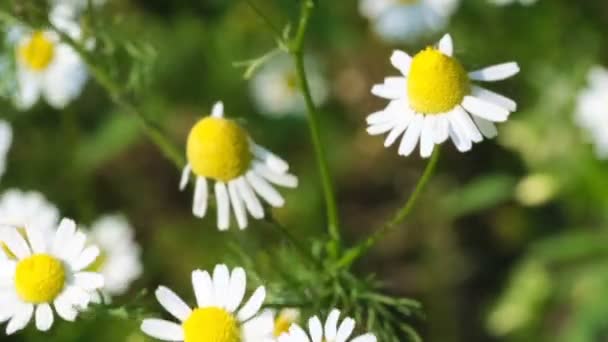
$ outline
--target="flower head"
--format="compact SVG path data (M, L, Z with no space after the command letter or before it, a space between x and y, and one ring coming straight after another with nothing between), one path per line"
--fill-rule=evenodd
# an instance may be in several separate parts
M334 308L328 316L324 326L318 316L312 317L308 323L308 333L297 324L292 324L288 332L280 336L278 342L317 342L321 341L330 342L376 342L376 337L371 333L367 333L354 338L350 338L355 328L355 321L349 317L345 318L339 325L338 323L340 316L340 311Z
M73 220L63 219L56 231L45 235L42 230L26 227L22 235L17 229L4 229L0 234L0 241L7 245L15 256L0 258L0 308L0 322L9 321L5 333L10 334L22 329L35 317L35 323L38 330L45 331L51 328L54 320L52 305L59 316L68 321L74 321L79 311L85 309L91 300L92 292L101 289L104 283L104 277L98 273L83 271L95 260L100 250L94 246L85 247L86 235L77 229Z
M59 212L55 205L51 203L40 193L32 191L26 192L14 189L10 189L0 196L0 226L4 226L4 229L16 228L23 232L27 228L39 230L44 234L48 234L53 231L57 225L59 220Z
M142 331L152 337L165 341L180 341L193 342L202 341L225 342L254 342L261 341L255 337L272 333L272 326L260 324L258 313L265 298L265 288L261 286L257 288L249 300L241 306L246 290L246 274L242 268L234 268L231 273L226 265L216 265L212 276L206 271L197 270L192 273L192 282L197 303L197 307L192 309L173 292L167 288L162 286L157 289L156 296L159 302L179 323L158 319L145 319L141 326ZM247 335L248 330L256 332L256 336ZM255 325L256 329L252 329L247 325ZM266 328L268 331L260 331Z
M445 35L436 47L429 47L412 57L401 51L395 51L391 58L392 64L402 73L402 77L387 77L383 84L376 85L371 89L374 95L390 100L386 108L368 116L368 134L375 135L390 132L385 141L385 147L391 146L402 136L398 154L406 156L411 154L420 140L420 152L422 157L430 157L435 144L441 144L450 137L460 152L471 150L473 143L481 142L484 136L492 139L497 133L494 122L506 121L511 112L516 111L516 104L513 100L476 85L471 81L496 81L508 78L520 72L517 63L511 62L493 66L467 73L460 62L452 56L453 44L450 35Z
M142 266L140 258L141 250L134 237L134 230L124 216L120 215L106 215L101 217L92 224L90 233L91 241L97 245L100 249L100 255L90 267L91 270L101 273L105 279L104 291L110 295L120 295L127 291L131 283L141 275L142 271Z
M196 180L193 210L194 215L202 218L206 215L208 200L208 181L215 181L214 190L217 203L218 228L222 231L230 227L230 211L232 207L238 224L242 230L248 226L247 212L257 219L264 218L264 210L257 196L261 197L273 207L280 207L285 203L283 198L269 183L293 188L297 186L298 181L296 177L288 173L289 165L280 158L252 141L244 129L234 121L224 118L223 104L219 101L213 108L211 116L201 119L192 129L188 137L187 148L188 163L182 173L180 188L184 189L187 184L191 173L195 174Z
M383 40L396 43L409 42L414 41L424 36L438 31L444 28L448 22L450 17L456 10L460 1L458 0L359 0L359 10L362 15L370 20L375 31Z

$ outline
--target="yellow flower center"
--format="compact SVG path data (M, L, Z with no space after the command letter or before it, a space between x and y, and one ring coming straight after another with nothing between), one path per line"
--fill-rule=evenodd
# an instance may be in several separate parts
M435 48L429 47L416 55L413 59L408 77L407 91L411 108L419 113L428 114L437 114L446 112L451 110L457 105L461 103L464 97L469 91L469 81L467 73L462 66L457 60L442 53Z
M241 342L241 334L240 329L234 316L229 313L225 310L217 307L208 307L195 309L188 318L182 324L185 338L184 342Z
M45 33L41 31L38 31L33 34L25 44L21 45L18 52L20 57L24 64L34 71L40 71L45 69L51 62L54 56L55 50L53 42L49 40Z
M289 331L289 329L293 323L293 321L287 317L283 315L279 315L275 321L273 333L274 337L278 337L285 333Z
M35 254L22 260L17 264L15 276L15 281L16 291L22 300L35 304L52 302L58 296L64 287L65 283L65 270L61 261L47 254Z
M189 135L187 143L187 157L194 173L200 176L226 182L236 178L244 174L249 167L252 158L247 133L237 124L234 121L215 117L206 117L198 122L192 129Z

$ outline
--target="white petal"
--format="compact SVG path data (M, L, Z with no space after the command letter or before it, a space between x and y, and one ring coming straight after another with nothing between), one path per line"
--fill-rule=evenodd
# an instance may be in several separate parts
M259 286L249 300L247 302L239 311L237 315L239 321L243 322L248 320L256 314L260 309L266 296L266 292L264 286Z
M36 326L38 330L43 331L48 331L51 327L53 323L54 319L53 313L50 305L46 303L38 304L35 315Z
M79 272L74 275L74 281L75 285L80 287L88 291L92 291L97 290L103 288L104 284L104 278L101 274L93 272Z
M340 326L338 329L337 335L335 341L336 342L344 342L349 338L353 331L355 327L355 322L352 318L348 317L340 324Z
M84 269L91 265L97 258L100 254L100 249L96 246L89 246L78 256L72 260L69 261L74 271L79 271Z
M488 67L478 70L469 73L469 77L474 80L481 81L497 81L506 79L513 76L519 72L520 68L516 62L508 62L510 63L505 63Z
M261 163L254 161L253 164L253 170L259 175L263 177L267 180L277 185L290 188L296 188L298 184L298 179L296 176L289 174L282 174L275 172L267 167L267 166Z
M502 95L489 90L478 86L472 85L471 90L473 95L484 100L495 104L511 112L515 112L517 109L517 103L511 99Z
M223 231L228 229L230 225L230 202L226 186L223 182L215 182L215 192L217 207L217 223L219 230Z
M483 135L487 138L491 139L497 136L498 132L497 131L496 125L494 123L482 118L473 115L473 119L479 129Z
M330 313L326 321L324 330L325 332L325 338L328 340L332 341L336 338L337 332L337 328L338 320L340 315L340 311L336 309L333 309Z
M400 88L392 85L384 84L377 84L372 87L371 92L374 95L386 99L392 100L396 100L404 97L405 95L406 88Z
M472 141L477 143L482 141L483 138L477 127L469 115L462 107L458 106L456 107L452 114L456 120L460 125L467 133L467 135Z
M89 304L91 300L91 292L88 291L94 291L94 289L90 290L86 290L76 285L69 285L62 294L66 303L70 306L76 310L85 310Z
M461 152L465 152L469 151L472 147L472 142L468 137L465 132L463 132L459 124L457 124L454 120L451 115L448 116L449 122L449 135L457 149Z
M33 74L27 71L22 68L19 68L17 75L18 86L17 90L15 103L17 108L21 110L25 110L29 109L39 100L41 91L41 82L40 78Z
M254 172L251 171L246 174L246 182L248 182L258 195L261 197L273 207L282 207L285 202L284 198L266 181L261 177L260 177ZM239 189L244 200L246 195L239 186Z
M183 330L181 326L175 323L169 321L158 319L145 319L141 325L141 330L146 334L154 338L164 341L184 341L184 334Z
M26 232L28 239L29 243L33 253L37 254L41 253L45 253L47 248L45 239L42 233L35 227L28 226L30 227L26 227Z
M420 114L416 114L412 122L407 129L402 139L401 143L399 147L399 154L405 156L409 156L415 148L420 137L420 132L421 134L424 118L424 116Z
M187 164L182 171L181 177L180 179L179 188L180 190L184 190L188 183L190 174L192 171L190 164Z
M412 59L408 54L404 52L399 50L395 50L392 55L390 59L393 66L399 70L406 77L409 73L410 68L412 60Z
M54 238L52 245L52 254L61 258L68 252L65 249L66 242L72 239L76 231L76 223L70 219L65 218L62 219L56 232Z
M228 300L228 290L230 279L229 271L226 265L221 264L215 266L213 274L213 285L215 297L215 304L220 307L225 308Z
M25 328L30 321L33 315L34 310L34 306L31 304L22 304L15 312L14 316L10 320L6 328L6 334L10 335L16 332Z
M31 255L30 248L25 240L17 230L11 227L11 228L2 230L2 235L0 236L0 240L4 242L8 247L9 250L20 259L24 259Z
M309 329L310 334L312 339L312 342L322 342L323 334L323 329L322 324L318 316L313 316L315 317L310 318L308 323Z
M421 135L420 142L420 154L422 158L427 158L431 156L434 146L433 132L434 116L426 116L424 119Z
M249 183L241 176L236 182L247 209L252 216L257 219L262 219L264 216L264 210L259 200L249 185ZM256 177L260 178L262 177L257 176L254 171L248 171L246 177L250 181Z
M192 281L196 299L198 307L206 307L215 305L215 297L214 292L213 283L210 276L208 272L200 270L196 270L192 272Z
M308 336L307 335L304 329L302 328L297 324L292 324L289 329L289 335L292 339L292 341L303 342L309 342Z
M240 229L244 229L247 227L248 223L247 215L245 209L243 201L238 190L238 187L235 180L228 183L228 190L234 213L238 224Z
M237 267L232 272L230 279L230 283L228 292L228 296L226 304L226 310L230 312L234 312L242 302L246 289L246 276L245 272L243 268Z
M376 342L377 340L377 338L372 333L368 333L363 335L362 335L355 338L351 341L349 342Z
M160 286L155 293L156 297L159 302L169 313L182 322L188 318L192 312L189 306L178 296L172 291L166 287Z
M224 105L222 101L218 101L213 105L211 115L215 117L223 117L224 111Z
M195 192L194 194L193 209L193 213L196 217L203 218L206 213L208 205L208 187L206 178L200 176L196 178Z
M54 304L55 309L58 315L63 319L67 321L74 321L77 315L77 311L71 302L65 294L66 293L62 293L55 299Z
M488 102L472 96L465 96L462 105L469 113L494 122L502 122L506 121L509 115L509 111L492 103Z
M263 147L256 144L251 144L253 147L253 151L254 155L260 159L270 168L276 172L280 173L284 173L288 171L289 167L288 163L281 158L276 155Z
M380 135L384 134L394 129L398 124L398 118L396 118L392 120L392 121L374 125L369 126L366 130L368 134L373 136Z
M445 34L441 39L438 44L439 49L444 55L452 57L453 53L453 42L452 38L450 34Z
M379 111L378 111L371 114L367 116L366 120L367 124L372 125L382 124L385 123L389 122L393 122L397 115L394 111L390 111L386 109L383 110Z
M433 129L434 131L433 135L434 137L434 141L436 144L440 144L444 142L448 139L449 135L449 121L445 115L438 115L435 120Z
M87 240L86 234L81 231L77 231L69 242L67 242L65 247L66 251L65 256L65 260L71 263L81 256L81 252L82 253L86 244L86 238Z

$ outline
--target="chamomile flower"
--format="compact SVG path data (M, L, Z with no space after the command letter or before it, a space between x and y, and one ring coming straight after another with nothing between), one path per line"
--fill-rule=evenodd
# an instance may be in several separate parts
M511 113L516 110L516 103L508 98L472 83L472 81L492 82L506 79L518 73L520 68L517 63L511 62L488 67L467 73L459 61L452 56L453 50L452 38L446 34L436 47L429 47L412 57L401 51L395 51L391 58L392 65L401 72L402 76L386 78L383 84L376 85L371 89L374 95L390 100L387 108L367 116L368 134L375 135L389 133L385 141L385 147L391 146L402 136L398 151L400 155L407 156L411 154L420 140L420 155L425 158L430 156L436 144L440 144L450 138L460 152L471 150L473 143L481 142L483 137L492 138L498 134L494 123L506 121Z
M105 280L104 292L112 296L124 294L128 289L132 282L138 278L142 272L142 266L140 258L141 250L134 238L134 230L124 216L120 215L104 215L92 224L90 232L90 240L99 247L101 252L99 256L89 269L100 273L104 276Z
M301 115L305 113L306 109L305 100L300 90L299 82L295 67L290 59L286 57L282 58L277 58L271 63L266 63L252 79L250 83L250 89L253 99L261 114L275 118L282 117L288 115ZM307 74L313 98L317 104L321 105L327 100L328 94L328 89L327 84L321 73L318 64L309 58L307 60Z
M12 133L12 128L10 124L4 120L0 120L0 176L4 175L6 168L6 160L8 152L12 143L13 134Z
M247 302L241 306L246 290L246 274L242 268L234 268L231 273L226 265L217 265L212 275L205 271L197 270L192 273L192 282L197 303L196 307L192 309L179 297L168 288L161 286L156 290L156 297L161 305L180 322L177 323L160 319L144 319L140 329L146 334L157 339L165 341L186 341L190 342L199 341L228 342L264 342L258 338L272 332L272 324L260 324L258 313L263 303L266 294L263 286L258 287ZM246 326L254 324L256 329ZM254 335L248 335L247 332L254 332Z
M588 132L590 139L595 146L596 155L602 159L608 158L608 109L605 103L608 96L608 70L599 66L595 66L589 71L588 78L588 86L580 92L578 96L575 116L575 120L577 124Z
M60 109L79 96L86 81L87 75L86 67L79 55L72 47L61 41L59 34L51 30L40 30L32 31L22 27L15 27L11 33L11 39L16 39L17 91L15 102L19 109L26 110L31 108L42 96L51 107ZM53 11L50 17L51 21L56 22L60 29L75 39L79 39L80 31L79 26L74 23L69 23L66 17L62 15L60 11Z
M35 229L45 234L50 234L57 225L59 218L59 212L55 205L49 202L41 193L32 191L26 192L14 189L10 189L0 196L0 231L9 227L14 227L23 232L26 228Z
M92 292L102 288L104 281L103 276L97 273L84 271L97 257L99 250L94 246L85 247L86 236L81 231L77 231L75 221L63 219L54 234L45 234L39 230L26 227L24 235L20 234L17 229L5 230L0 234L0 238L14 254L15 258L6 258L0 262L0 322L8 321L6 331L9 335L26 327L34 317L37 330L48 331L54 322L53 306L58 316L68 321L74 321L80 310L84 310L90 301Z
M195 173L196 181L193 208L193 215L202 218L206 215L209 193L208 182L214 182L213 188L217 205L217 225L220 230L227 230L230 225L230 210L233 209L238 225L242 230L248 226L247 212L257 219L264 218L264 210L258 196L274 207L284 206L284 199L273 187L270 183L291 188L296 188L299 180L288 172L289 166L285 161L254 142L243 129L234 121L224 118L223 105L220 101L214 105L211 116L203 118L191 129L187 143L187 155L188 163L181 174L180 189L184 189L188 182L191 173Z
M330 313L324 325L322 323L318 316L312 317L308 323L308 333L297 324L292 324L288 332L280 336L278 342L317 342L321 341L334 342L377 342L376 336L371 333L367 333L351 339L355 326L355 321L349 317L345 318L339 325L338 323L340 316L340 311L334 308Z
M372 21L373 28L380 37L385 40L391 42L409 42L418 39L427 34L439 31L445 27L450 17L456 10L460 0L360 0L359 5L360 14Z
M288 332L291 325L297 323L300 316L299 310L290 308L286 308L279 311L268 309L265 310L255 318L249 321L248 324L243 327L243 334L251 338L251 340L255 341L276 342L281 335Z

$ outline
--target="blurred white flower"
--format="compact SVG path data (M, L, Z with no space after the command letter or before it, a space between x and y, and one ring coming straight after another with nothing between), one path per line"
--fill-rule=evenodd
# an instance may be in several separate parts
M594 144L597 157L603 159L608 159L608 70L600 66L595 66L588 73L588 86L582 90L578 96L575 114L575 122L581 127L586 130L589 135L589 139Z
M57 225L59 218L59 211L54 204L50 203L41 193L32 191L26 192L14 189L10 189L0 196L0 226L9 226L18 228L22 230L26 228L41 230L45 235L52 231Z
M230 226L231 208L239 228L244 230L248 225L248 214L257 219L262 219L265 215L264 209L258 197L260 197L273 207L283 207L285 200L271 184L292 188L298 186L298 178L289 173L289 164L276 155L257 144L248 136L247 132L234 121L224 118L224 103L218 102L214 106L210 115L198 121L189 133L186 152L188 163L183 170L180 182L180 190L185 188L192 172L196 177L196 181L192 211L195 216L202 218L206 215L210 190L207 181L213 182L217 212L217 225L220 230L227 230Z
M120 215L105 215L94 222L91 227L90 234L91 242L99 247L101 252L96 261L91 265L91 269L104 275L105 281L104 292L110 295L121 295L127 291L131 283L141 275L142 271L142 264L140 258L141 251L140 246L136 243L133 229L124 216Z
M243 327L243 334L255 341L272 342L276 342L281 335L288 332L290 328L293 324L296 324L300 316L300 311L297 309L287 308L279 311L268 309L265 310L256 317L256 321Z
M206 271L198 270L192 271L192 283L197 304L193 309L176 294L166 287L160 286L156 291L156 297L159 302L178 322L152 318L144 320L140 329L146 334L154 338L164 341L255 342L272 342L262 337L272 333L272 322L263 318L258 314L266 296L265 286L259 286L247 301L243 301L246 290L246 273L242 268L238 267L230 271L226 265L217 265L211 275ZM253 335L247 334L253 331Z
M7 122L3 120L0 120L0 176L4 175L6 168L6 161L8 152L12 143L13 134L11 125Z
M51 107L59 109L63 108L72 101L79 96L87 79L87 73L86 66L76 51L66 43L62 42L58 33L51 30L42 30L32 31L23 27L15 27L9 31L9 41L14 41L16 46L17 82L18 87L15 101L18 108L22 110L30 109L42 96ZM80 27L69 19L69 9L59 6L51 11L50 20L58 29L75 39L80 39Z
M294 65L290 58L286 57L278 57L267 63L254 75L250 82L250 92L257 107L259 112L264 115L271 117L282 117L288 115L303 115L306 111L306 105L303 95L300 90L298 76ZM307 57L306 62L307 75L313 99L317 105L321 105L327 100L328 94L328 87L326 81L322 75L318 64Z
M467 73L462 65L453 55L453 43L450 35L445 35L438 43L436 47L428 47L412 57L403 51L396 50L391 57L391 64L403 74L398 77L386 77L383 84L376 84L370 91L375 95L390 101L386 108L367 116L368 130L369 135L379 135L388 133L384 147L390 147L401 138L398 150L399 155L410 156L420 141L420 155L425 158L430 157L435 146L451 139L458 150L462 152L469 151L474 143L482 142L483 137L492 138L498 134L494 122L505 122L511 113L515 111L517 106L513 100L472 83L472 81L485 82L493 82L503 80L513 76L519 72L518 63L512 62L495 65Z
M360 0L359 7L361 15L369 19L372 23L373 28L378 35L384 40L395 43L409 42L414 41L426 35L440 31L447 25L449 18L453 15L457 8L460 0Z
M529 6L534 4L539 0L487 0L491 3L498 6L503 6L518 3L525 6Z
M34 319L36 328L41 331L49 331L54 321L53 306L57 314L66 321L75 321L79 311L86 309L91 300L92 293L103 287L104 279L101 274L84 271L97 257L99 250L94 246L85 247L86 235L76 229L75 221L63 219L56 230L52 229L52 234L45 234L39 230L28 226L23 233L15 228L4 230L0 234L0 239L14 255L0 260L0 296L2 300L0 308L0 322L8 321L5 334L9 335L23 329Z
M538 173L534 174L531 174L523 178L518 184L515 191L515 195L517 200L524 205L529 206L538 206L546 203L554 197L558 189L558 182L553 175L542 173Z

